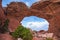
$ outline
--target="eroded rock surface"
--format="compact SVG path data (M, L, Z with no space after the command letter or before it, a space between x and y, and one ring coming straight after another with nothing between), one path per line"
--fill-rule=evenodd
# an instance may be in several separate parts
M3 10L1 2L3 1L1 0L0 1L0 18L2 21L3 24L6 18L9 19L9 23L8 27L10 31L11 32L15 31L15 30L20 24L20 23L24 17L33 16L35 16L46 19L49 23L50 23L48 32L53 32L56 36L60 38L60 0L59 2L55 2L47 1L35 3L29 8L23 3L21 2L11 2L6 8L6 9ZM7 14L5 16L4 12L5 13ZM3 11L5 10L5 12Z
M21 20L22 22L22 20L29 12L28 13L28 8L24 3L20 2L11 2L6 9L7 17L8 18L10 22L9 21L9 26L8 26L11 32L13 31L19 26L20 22Z
M60 2L58 2L54 3L56 2L48 4L45 8L43 5L43 7L39 4L41 3L32 4L34 5L30 8L36 10L35 12L37 16L38 15L40 17L44 18L48 20L49 22L50 23L48 32L53 32L54 34L59 36L60 35L60 33L59 35L60 31L58 33L59 28L60 29L60 24L59 26L60 22L56 22L60 20L59 16L60 18ZM41 11L42 9L42 13L38 13L37 15L36 11ZM44 16L42 17L41 14L46 15L46 17ZM41 9L38 8L42 7L41 8ZM44 1L43 3L45 4ZM35 15L35 14L34 13L34 15ZM59 37L59 38L60 38L60 37Z
M52 2L59 2L60 0L49 0Z
M3 22L4 21L6 17L5 18L4 12L2 6L2 0L0 0L0 20Z
M14 38L10 35L7 33L3 34L0 34L0 40L14 40Z

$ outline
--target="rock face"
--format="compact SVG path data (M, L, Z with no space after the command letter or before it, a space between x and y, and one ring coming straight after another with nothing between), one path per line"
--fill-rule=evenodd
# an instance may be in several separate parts
M57 2L52 2L52 1L43 1L43 2L38 2L33 4L29 9L24 3L21 2L12 2L6 7L6 9L3 10L1 2L2 2L2 0L0 0L0 20L2 20L2 23L4 23L5 20L6 18L9 19L9 25L8 25L8 28L9 28L10 32L12 32L15 31L16 28L18 27L18 25L20 25L20 23L24 17L28 17L28 16L35 16L46 19L50 23L48 32L53 32L56 36L60 38L60 1L59 2L57 1ZM5 14L4 14L4 10L5 10ZM6 15L5 15L6 14ZM58 21L58 22L57 21ZM9 40L9 39L8 40Z
M60 22L59 19L60 20L59 16L60 18L60 2L57 2L49 5L53 13L54 17L54 28L55 29L51 30L52 29L52 25L49 29L49 31L52 32L52 31L56 34L58 34L60 32L59 29L60 31L60 24L59 26ZM60 34L58 35L59 37L60 35ZM57 22L58 20L59 22ZM58 32L58 31L59 31L59 32Z
M28 8L24 3L20 2L11 2L6 9L7 17L8 18L10 22L9 21L9 26L8 26L11 32L13 31L19 26L20 22L23 18L24 17L26 16L28 12ZM26 13L26 14L25 15L25 13Z
M0 18L1 20L5 19L4 10L3 12L2 4L2 0L0 0Z
M4 25L5 19L6 21L6 15L5 17L4 12L2 6L2 0L0 0L0 28ZM2 29L0 29L0 30L1 30Z
M0 40L14 40L14 38L10 35L6 33L4 34L0 34Z
M49 0L52 2L59 2L60 0Z
M42 2L34 3L30 8L29 10L28 8L24 3L16 2L18 3L12 2L12 3L8 5L7 10L6 8L7 17L10 21L9 26L10 30L12 31L12 30L17 28L17 27L19 23L20 21L21 23L21 21L24 17L31 16L35 16L43 18L47 20L48 20L49 24L50 23L49 27L50 25L48 32L52 32L56 34L57 34L59 32L58 29L59 28L60 30L59 25L60 23L56 22L60 20L59 18L60 14L59 15L60 11L60 2L55 2L57 3L53 2L46 1ZM22 5L22 6L21 7L21 5ZM37 13L38 13L38 14L37 15ZM56 18L57 18L57 19L56 20ZM13 22L13 23L12 24L12 22ZM56 25L56 23L57 23L57 24ZM13 25L14 25L14 26L13 27ZM53 29L52 30L52 28L53 28ZM58 34L58 36L59 36L59 35ZM16 28L15 28L15 27L16 27ZM57 32L57 33L56 33L56 32Z
M60 2L57 2L55 3L55 2L53 3L53 2L50 2L50 5L49 2L46 4L46 3L43 2L42 4L44 3L44 5L40 5L41 3L35 3L31 6L31 9L33 9L32 12L34 11L36 13L36 16L44 18L49 21L48 22L50 23L48 32L53 32L55 35L58 35L60 37L59 35L60 35L60 34L58 35L58 34L60 31L58 32L58 30L60 30L60 25L59 26L60 22L56 22L60 20L59 16L60 17ZM44 6L44 5L47 5L47 6ZM42 12L40 13L40 11ZM39 8L41 8L39 9ZM37 14L37 13L39 13ZM46 15L44 16L44 15ZM52 29L52 28L54 28ZM46 1L47 2L47 1ZM47 4L48 4L48 5ZM39 11L39 12L38 11ZM37 13L36 12L37 12ZM35 14L34 14L35 15Z

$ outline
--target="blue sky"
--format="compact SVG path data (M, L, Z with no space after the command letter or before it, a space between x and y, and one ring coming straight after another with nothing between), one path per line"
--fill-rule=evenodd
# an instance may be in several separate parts
M9 3L14 1L17 2L23 2L28 6L30 7L33 3L40 1L38 0L3 0L2 5L4 7L6 7L8 3L9 5Z
M31 16L29 17L25 17L21 22L23 26L31 29L36 31L43 30L48 30L49 24L45 19L36 17L37 16ZM8 6L6 5L13 1L18 2L23 2L29 7L34 3L40 1L38 0L3 0L2 5L4 7Z
M21 22L24 27L29 28L36 31L44 30L47 31L49 26L49 24L47 20L45 19L34 16L29 16L31 17L27 17L23 18L23 20Z

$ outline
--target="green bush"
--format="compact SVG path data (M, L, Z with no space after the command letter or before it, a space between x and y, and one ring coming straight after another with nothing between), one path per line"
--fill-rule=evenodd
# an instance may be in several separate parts
M51 38L46 38L46 40L54 40Z
M22 38L24 40L32 40L32 34L29 29L25 28L22 26L17 26L19 27L15 30L16 31L12 33L12 36L16 38Z

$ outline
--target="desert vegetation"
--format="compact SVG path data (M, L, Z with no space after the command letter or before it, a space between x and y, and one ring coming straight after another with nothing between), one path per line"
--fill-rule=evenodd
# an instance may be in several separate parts
M14 32L13 31L11 35L15 38L22 38L24 40L32 40L32 34L29 29L25 28L22 26L18 26L18 27Z
M53 38L46 38L46 40L53 40Z

